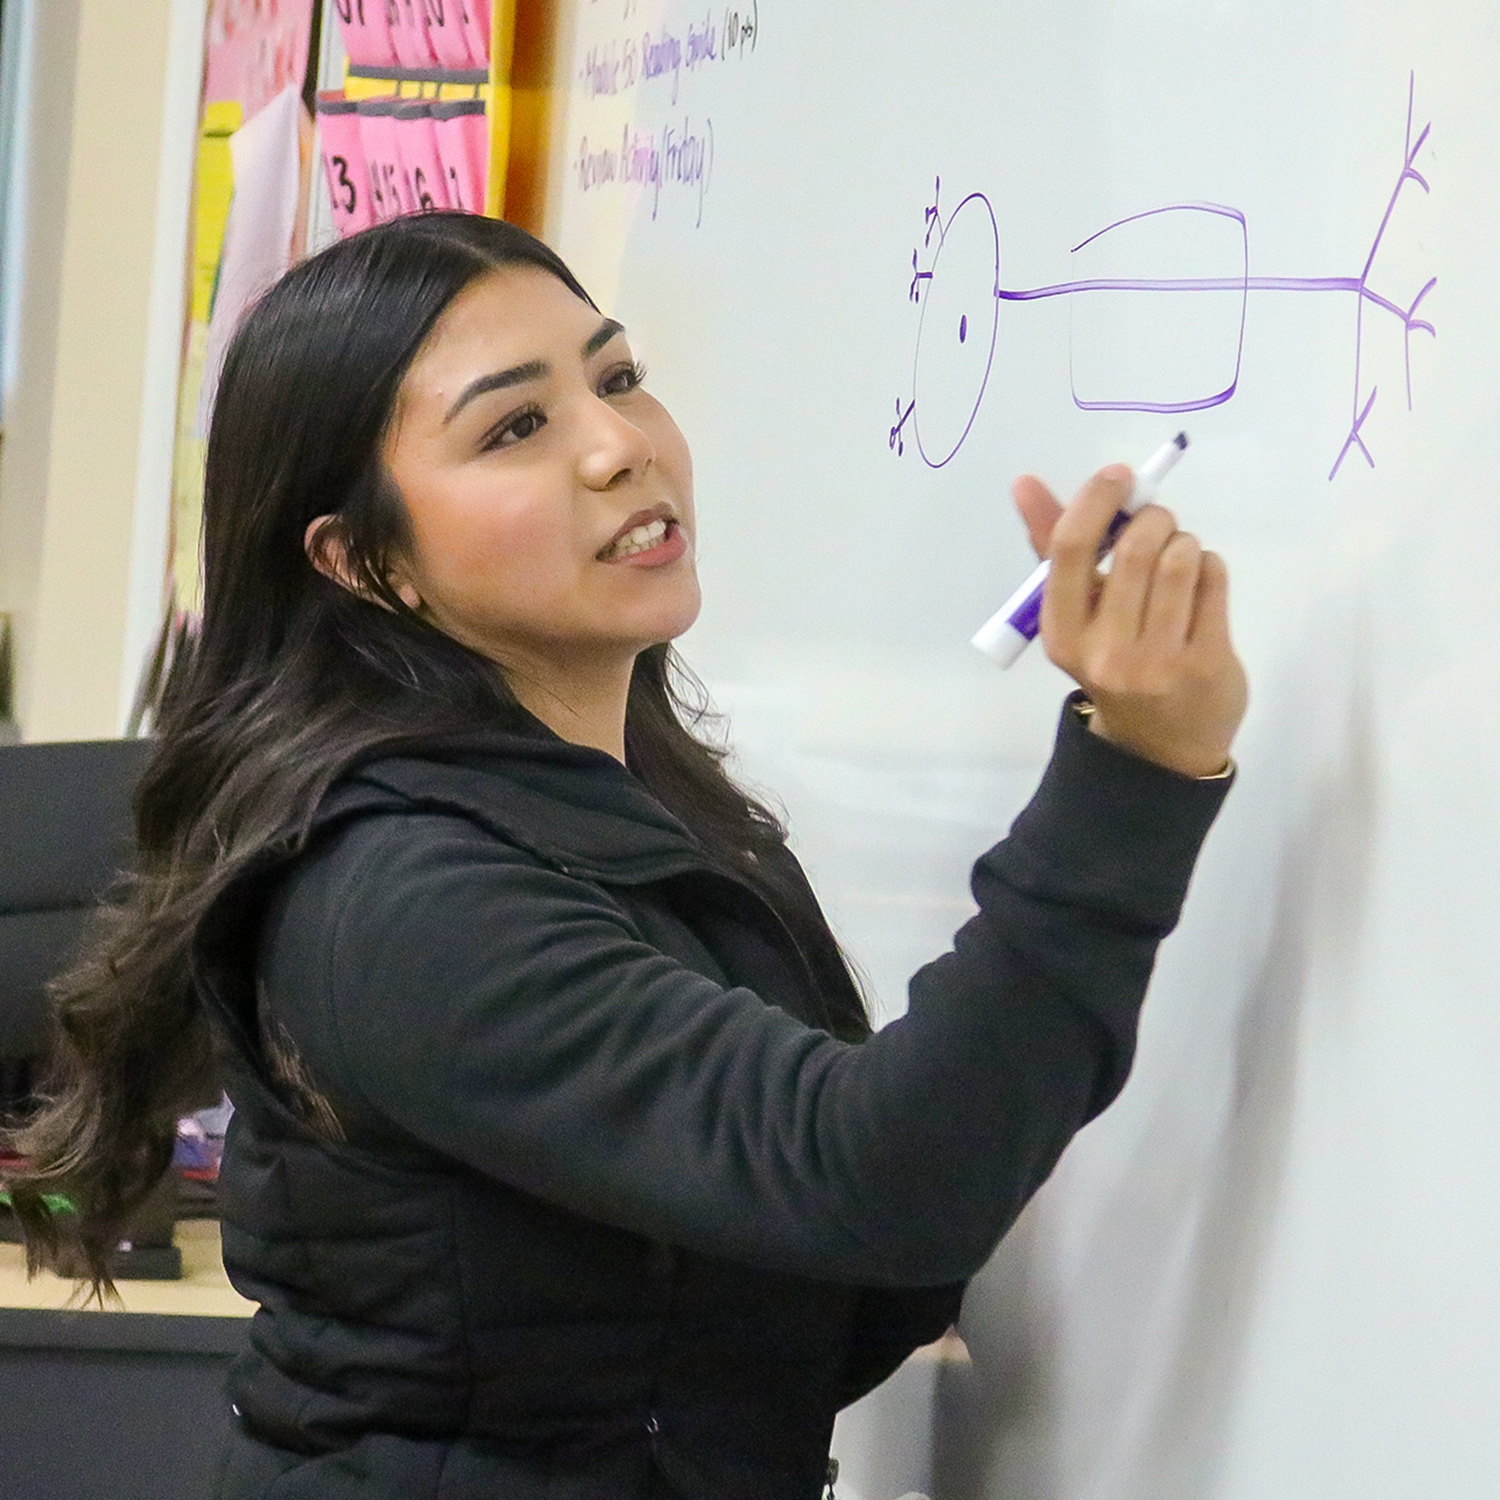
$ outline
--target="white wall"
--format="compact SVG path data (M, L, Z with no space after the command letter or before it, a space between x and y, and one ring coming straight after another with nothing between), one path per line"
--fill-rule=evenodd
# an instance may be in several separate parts
M681 0L575 5L561 59L551 238L634 341L695 449L706 607L684 646L732 717L746 770L781 794L823 899L891 1014L913 967L942 949L965 907L965 866L1021 804L1041 767L1063 683L1035 655L1002 676L965 643L1030 563L1005 491L1014 473L1039 471L1066 493L1102 461L1138 462L1181 425L1194 443L1164 496L1232 565L1236 628L1254 684L1239 783L1206 850L1183 927L1164 949L1130 1089L1083 1137L969 1296L962 1328L973 1358L890 1388L843 1430L851 1494L881 1500L918 1488L945 1500L1483 1500L1500 1472L1500 1091L1493 1086L1500 995L1488 935L1500 904L1500 685L1492 531L1500 301L1493 251L1500 224L1500 10L1491 1L988 0L939 6L742 4L760 24L755 46L691 64L692 35L726 14ZM1200 213L1083 243L1127 215L1207 202L1244 213L1240 292L1197 285L1233 274L1234 237ZM1001 292L1036 291L1089 278L1187 280L1194 288L995 299L993 244L973 192L995 210ZM1232 397L1179 416L1128 407L1220 392L1239 369ZM1362 439L1329 478L1356 415L1378 388ZM951 230L931 284L912 278L937 264L926 208ZM1371 251L1405 162L1431 126L1384 233ZM646 76L666 33L682 47L681 65ZM992 367L961 337L995 321ZM1434 276L1418 322L1408 337L1401 315Z
M159 615L165 557L174 405L183 311L187 221L202 45L203 0L56 0L37 12L32 30L33 84L19 187L27 203L19 265L21 314L16 324L16 368L0 465L0 604L15 620L18 720L29 739L90 738L120 732L138 669Z

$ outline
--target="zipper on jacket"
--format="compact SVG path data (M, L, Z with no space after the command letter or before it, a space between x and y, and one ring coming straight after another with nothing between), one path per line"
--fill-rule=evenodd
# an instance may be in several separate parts
M654 1311L658 1321L657 1334L650 1356L652 1370L644 1429L648 1440L651 1467L660 1475L660 1437L661 1429L658 1412L662 1394L662 1365L670 1341L678 1288L679 1254L675 1248L662 1241L652 1244L650 1273L654 1280L665 1284L665 1301Z

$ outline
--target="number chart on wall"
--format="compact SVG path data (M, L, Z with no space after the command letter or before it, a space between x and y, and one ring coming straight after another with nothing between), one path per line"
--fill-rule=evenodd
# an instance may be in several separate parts
M335 0L333 9L346 75L341 88L320 91L317 103L320 153L334 231L343 236L386 219L443 208L493 214L504 201L509 117L509 63L514 10L510 0Z
M1500 907L1500 818L1492 530L1500 300L1492 261L1500 220L1500 8L1490 2L1097 0L940 6L579 0L558 50L549 233L604 308L622 319L695 452L705 613L681 645L730 717L742 774L781 798L819 891L887 1017L902 1010L904 976L943 947L966 910L965 868L1022 804L1042 767L1064 682L1035 649L1002 674L966 642L1033 563L1007 493L1015 474L1036 472L1066 496L1102 462L1138 463L1181 428L1192 444L1161 496L1232 568L1235 629L1253 681L1238 785L1205 853L1184 923L1162 954L1131 1088L1082 1138L968 1297L962 1328L971 1361L940 1363L843 1425L841 1496L1114 1500L1488 1494L1500 1457L1491 1411L1500 1395L1500 1103L1490 1077L1500 1027L1485 939Z

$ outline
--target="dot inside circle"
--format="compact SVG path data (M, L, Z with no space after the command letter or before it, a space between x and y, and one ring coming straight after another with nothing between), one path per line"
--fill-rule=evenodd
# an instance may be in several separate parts
M959 328L959 339L961 343L966 342L967 330L967 317L965 315L961 317Z

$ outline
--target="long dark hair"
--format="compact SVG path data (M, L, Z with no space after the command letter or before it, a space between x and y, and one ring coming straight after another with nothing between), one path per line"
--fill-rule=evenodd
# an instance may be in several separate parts
M9 1142L25 1162L8 1181L31 1265L83 1266L96 1291L110 1287L106 1258L122 1224L168 1167L178 1116L195 1106L212 1071L210 1032L189 972L194 942L215 901L276 843L305 830L330 786L358 762L451 733L525 720L497 668L408 609L387 579L408 541L408 517L380 456L399 388L412 359L451 300L478 276L501 265L536 265L593 304L557 254L522 230L500 221L442 212L390 222L338 243L290 271L247 314L223 362L208 450L204 502L205 607L200 630L173 670L157 710L158 745L137 794L138 865L100 914L91 947L54 988L59 1028L56 1078L43 1107ZM787 855L778 818L729 780L722 748L698 737L704 702L666 644L638 657L626 711L628 768L714 853L756 884L780 912L822 983L830 1030L854 1040L869 1031L862 1003L823 918ZM310 520L331 514L362 597L310 565L302 540ZM54 1215L46 1198L66 1193L77 1211Z

